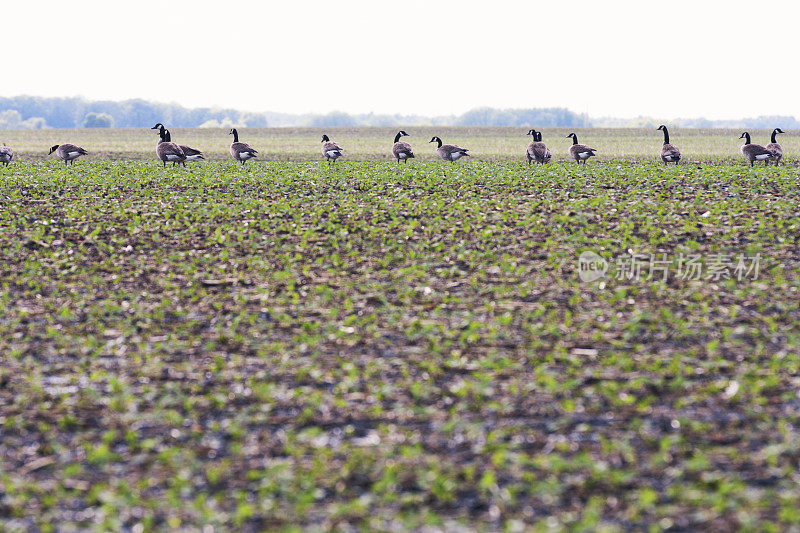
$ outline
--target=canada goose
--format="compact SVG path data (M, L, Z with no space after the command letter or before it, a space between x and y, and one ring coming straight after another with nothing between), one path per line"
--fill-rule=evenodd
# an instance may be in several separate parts
M569 149L569 153L579 164L582 160L585 166L586 160L591 157L597 155L593 152L597 150L578 143L578 139L576 133L571 133L565 137L573 139L573 144Z
M202 152L193 148L183 145L178 145L186 158L182 161L179 162L183 164L184 168L186 161L193 161L201 159L204 159ZM164 131L163 141L171 144L171 134L169 130Z
M766 150L770 152L772 156L775 161L775 166L777 166L782 158L783 154L781 145L777 143L776 138L776 134L782 134L786 133L779 128L775 128L771 135L771 142L765 146Z
M336 160L343 155L343 149L336 143L331 141L327 135L323 135L322 138L321 143L323 143L321 151L323 155L329 163L335 163Z
M235 160L240 161L242 165L249 159L257 157L257 150L253 149L249 144L243 142L239 142L237 129L230 129L229 134L234 136L234 140L230 146L230 153Z
M401 159L405 162L410 158L414 158L415 156L410 145L405 142L401 142L400 139L403 136L410 136L403 129L397 133L394 139L394 143L391 151L393 155L399 163Z
M754 166L754 161L764 161L766 167L769 163L769 161L772 157L772 153L762 146L761 145L751 144L751 138L749 132L743 132L739 139L745 138L745 142L740 149L741 153L745 156L750 163L751 167Z
M204 159L202 152L193 148L183 145L178 145L186 157L187 158L181 162L185 168L185 161L192 161ZM163 124L158 123L150 129L159 129L160 140L159 143L164 142L171 142L171 135L168 130L166 130Z
M4 142L0 148L0 162L7 167L13 158L13 150L9 147L7 147Z
M664 140L660 155L665 165L673 161L677 165L681 158L681 154L679 149L671 144L670 143L669 134L666 125L662 125L657 128L659 130L663 130Z
M543 164L548 163L551 158L551 154L549 150L543 142L541 142L541 132L532 129L526 134L532 136L532 140L526 150L526 155L529 166L533 160L538 163Z
M467 149L462 148L456 145L442 144L442 140L437 136L434 136L429 143L436 142L437 146L436 153L442 160L454 162L463 156L470 156Z
M55 152L57 157L58 157L64 161L66 166L69 163L74 165L74 160L83 155L89 154L86 150L73 144L67 144L55 145L50 148L49 155Z
M173 168L176 164L184 162L186 160L186 156L180 146L173 142L171 142L171 138L168 130L164 129L163 125L157 124L157 126L160 126L159 133L161 139L157 145L156 150L156 154L163 163L164 168L167 162L173 162ZM156 125L154 127L150 129L156 129Z

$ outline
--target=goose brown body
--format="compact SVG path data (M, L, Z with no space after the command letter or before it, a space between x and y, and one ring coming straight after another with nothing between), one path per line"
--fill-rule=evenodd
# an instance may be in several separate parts
M657 129L663 131L664 135L664 140L660 154L661 158L665 165L669 163L674 163L677 165L681 158L681 154L679 149L670 143L669 134L666 125L662 125Z
M50 149L49 155L55 152L57 157L63 160L65 164L74 164L74 160L83 155L89 154L86 150L74 144L66 143L67 144L55 145Z
M541 132L532 129L528 131L528 135L532 135L533 139L526 148L526 156L529 165L533 161L542 164L544 164L550 161L551 155L550 151L542 141Z
M240 142L238 139L238 131L235 129L231 129L229 133L230 135L234 135L234 140L230 146L230 152L233 158L243 164L249 159L257 157L257 150L253 149L248 143Z
M467 153L469 149L462 148L456 145L448 144L443 144L442 140L439 137L435 136L428 142L437 142L436 154L443 160L453 162L464 156L471 156Z
M766 167L772 158L772 153L767 150L764 146L753 144L751 144L751 138L749 132L745 132L739 137L745 139L745 144L741 146L740 150L742 154L749 162L752 167L756 161L763 161Z
M13 158L14 154L12 149L4 144L0 148L0 164L7 166L9 165Z
M327 135L322 135L322 144L321 153L328 163L335 163L336 160L343 155L343 149L335 142L331 141Z
M162 125L159 131L161 139L156 147L156 153L158 157L162 162L165 167L167 162L173 162L173 167L177 164L182 163L186 160L186 156L182 149L178 144L171 141L171 137L169 131L164 129Z
M765 146L765 149L771 153L772 157L775 162L775 166L778 166L780 161L783 157L783 153L782 146L777 142L776 138L776 134L780 134L785 133L779 128L775 128L771 135L771 142Z
M405 131L401 130L395 137L391 151L393 156L397 159L398 163L402 159L405 163L409 159L415 157L411 145L406 142L400 141L401 136L409 136Z
M577 135L574 133L570 133L567 137L573 137L573 145L569 149L569 155L579 163L582 162L586 165L586 160L595 155L596 149L578 143Z

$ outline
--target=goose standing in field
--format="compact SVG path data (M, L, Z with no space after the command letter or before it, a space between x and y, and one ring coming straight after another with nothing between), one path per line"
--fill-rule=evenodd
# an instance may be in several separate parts
M775 128L771 135L771 142L765 146L766 150L770 152L772 156L775 161L775 166L778 166L781 159L783 155L783 151L781 146L776 140L776 134L782 134L786 133L779 128Z
M663 162L666 166L669 162L674 162L676 166L681 158L681 154L678 148L671 144L670 143L669 135L667 127L664 124L656 128L663 131L664 139L663 145L660 154Z
M13 158L13 150L9 147L7 147L4 142L0 148L0 163L6 166L9 165Z
M186 160L186 156L180 146L171 141L168 130L164 129L162 125L158 124L150 129L156 129L156 126L161 126L159 133L161 139L157 145L156 150L156 154L163 163L164 168L167 162L173 162L173 168L176 164L184 162Z
M743 132L739 139L745 138L745 143L741 146L740 150L742 154L750 163L751 167L754 166L754 162L759 161L764 161L766 167L773 155L766 148L760 145L751 144L751 138L749 132Z
M235 160L240 161L242 165L249 159L257 157L257 150L253 149L248 143L240 142L238 136L238 130L234 128L229 130L229 135L234 135L234 140L230 146L230 153Z
M398 163L399 163L401 159L406 163L408 159L416 157L415 156L409 143L399 141L402 136L410 136L403 129L397 133L394 139L394 143L392 147L392 155L396 158Z
M573 139L573 144L569 149L569 153L579 164L582 160L585 166L586 160L595 155L596 149L578 143L578 139L576 133L571 133L565 137Z
M429 143L436 142L437 146L436 153L442 160L454 162L463 156L470 156L467 149L462 148L456 145L447 144L443 144L441 139L437 136L434 136Z
M204 159L202 152L193 148L183 145L177 145L184 154L184 160L179 162L183 164L184 168L186 161L193 161L201 159ZM165 130L163 138L163 142L171 143L171 134L169 130Z
M526 134L532 136L532 140L526 150L526 155L529 166L533 160L534 161L543 165L551 160L551 154L549 150L542 141L541 132L532 129Z
M330 164L335 162L337 159L343 155L343 149L336 143L330 140L328 136L324 134L321 141L322 145L322 149L321 150L322 154Z
M184 161L181 162L185 168L185 161L192 161L204 159L202 152L188 146L182 145L178 145L179 147L186 157ZM160 140L159 143L164 142L171 142L171 135L168 129L167 131L162 123L158 123L150 129L159 129Z
M74 160L83 155L89 154L86 150L76 145L67 143L68 144L55 145L50 148L49 155L55 152L57 157L63 160L66 166L69 163L74 165Z

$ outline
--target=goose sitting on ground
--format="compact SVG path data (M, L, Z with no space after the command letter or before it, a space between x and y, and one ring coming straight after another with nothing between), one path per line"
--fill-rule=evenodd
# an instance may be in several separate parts
M192 161L204 159L202 152L188 146L182 145L178 145L186 157L184 161L180 161L185 168L185 161ZM171 135L168 130L166 130L163 124L158 123L150 129L159 129L160 140L159 143L164 142L171 142Z
M247 160L257 157L257 150L253 149L249 144L239 141L237 129L230 129L229 134L234 136L234 140L230 146L230 153L235 160L240 161L243 166Z
M569 149L569 155L579 163L582 161L586 165L586 160L595 155L596 150L585 145L579 144L577 136L575 133L571 133L565 137L573 139L573 145Z
M548 163L551 158L551 153L544 143L542 141L541 132L532 129L526 134L532 136L532 140L526 150L526 155L529 166L532 161L542 164Z
M771 135L771 142L765 146L766 150L771 153L775 162L775 166L778 166L781 159L783 155L783 151L781 146L776 140L776 134L782 134L786 133L779 128L775 128Z
M441 139L437 136L434 136L429 143L436 142L437 146L436 153L442 160L454 162L463 156L470 156L467 149L462 148L456 145L447 144L443 144Z
M657 129L663 131L664 137L664 141L660 155L665 165L669 163L673 162L677 165L681 158L681 154L678 148L671 144L670 143L669 134L666 125L661 125Z
M754 166L754 162L759 161L764 161L766 167L772 157L772 153L767 150L764 146L753 144L751 144L751 138L749 132L743 132L739 139L745 138L745 143L741 146L740 150L742 154L750 163L751 167Z
M406 163L408 159L416 157L415 156L409 143L399 141L402 136L410 136L403 129L397 133L394 139L394 143L392 147L392 155L396 158L399 164L401 159Z
M0 148L0 163L6 166L12 161L13 157L13 150L9 147L7 147L4 142Z
M322 154L330 164L335 162L337 159L343 155L343 149L336 143L330 140L327 135L323 135L321 140L322 146L321 150Z
M89 154L86 150L76 145L67 143L68 144L55 145L51 147L48 155L52 154L55 152L57 156L65 162L65 165L70 164L74 164L74 160L83 155Z

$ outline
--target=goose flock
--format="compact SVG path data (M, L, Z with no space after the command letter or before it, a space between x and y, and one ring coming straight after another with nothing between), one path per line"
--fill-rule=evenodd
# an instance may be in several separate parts
M156 146L156 155L165 168L169 161L174 166L181 165L186 166L186 162L196 161L205 159L202 151L172 141L170 131L161 123L157 123L150 129L158 130L159 140ZM739 138L745 140L739 151L752 166L757 162L762 162L767 166L773 162L777 167L784 155L781 145L777 142L776 135L786 133L780 127L772 130L770 142L765 146L751 143L750 132L743 132ZM525 156L529 165L534 162L543 165L551 161L552 153L542 140L542 132L531 129L525 134L533 137L526 149ZM469 150L452 144L444 144L440 137L434 135L428 143L437 143L435 153L440 159L453 163L462 157L470 157ZM258 151L245 142L240 141L237 129L233 128L228 133L234 137L230 147L230 153L234 160L243 164L250 159L257 158ZM597 149L579 143L577 135L573 132L565 136L572 139L572 144L568 149L568 156L579 164L586 164L589 159L596 155ZM53 153L67 165L73 164L76 159L89 153L84 149L72 143L51 146L48 156ZM412 147L408 142L401 141L402 137L411 136L406 131L400 130L394 137L391 153L398 163L407 161L415 157ZM680 150L670 142L669 132L664 124L656 129L663 132L664 139L660 155L662 161L666 166L670 163L678 164L682 157ZM321 154L330 165L335 164L336 160L344 155L344 148L323 134ZM14 151L4 143L0 147L0 164L8 166L14 158Z

